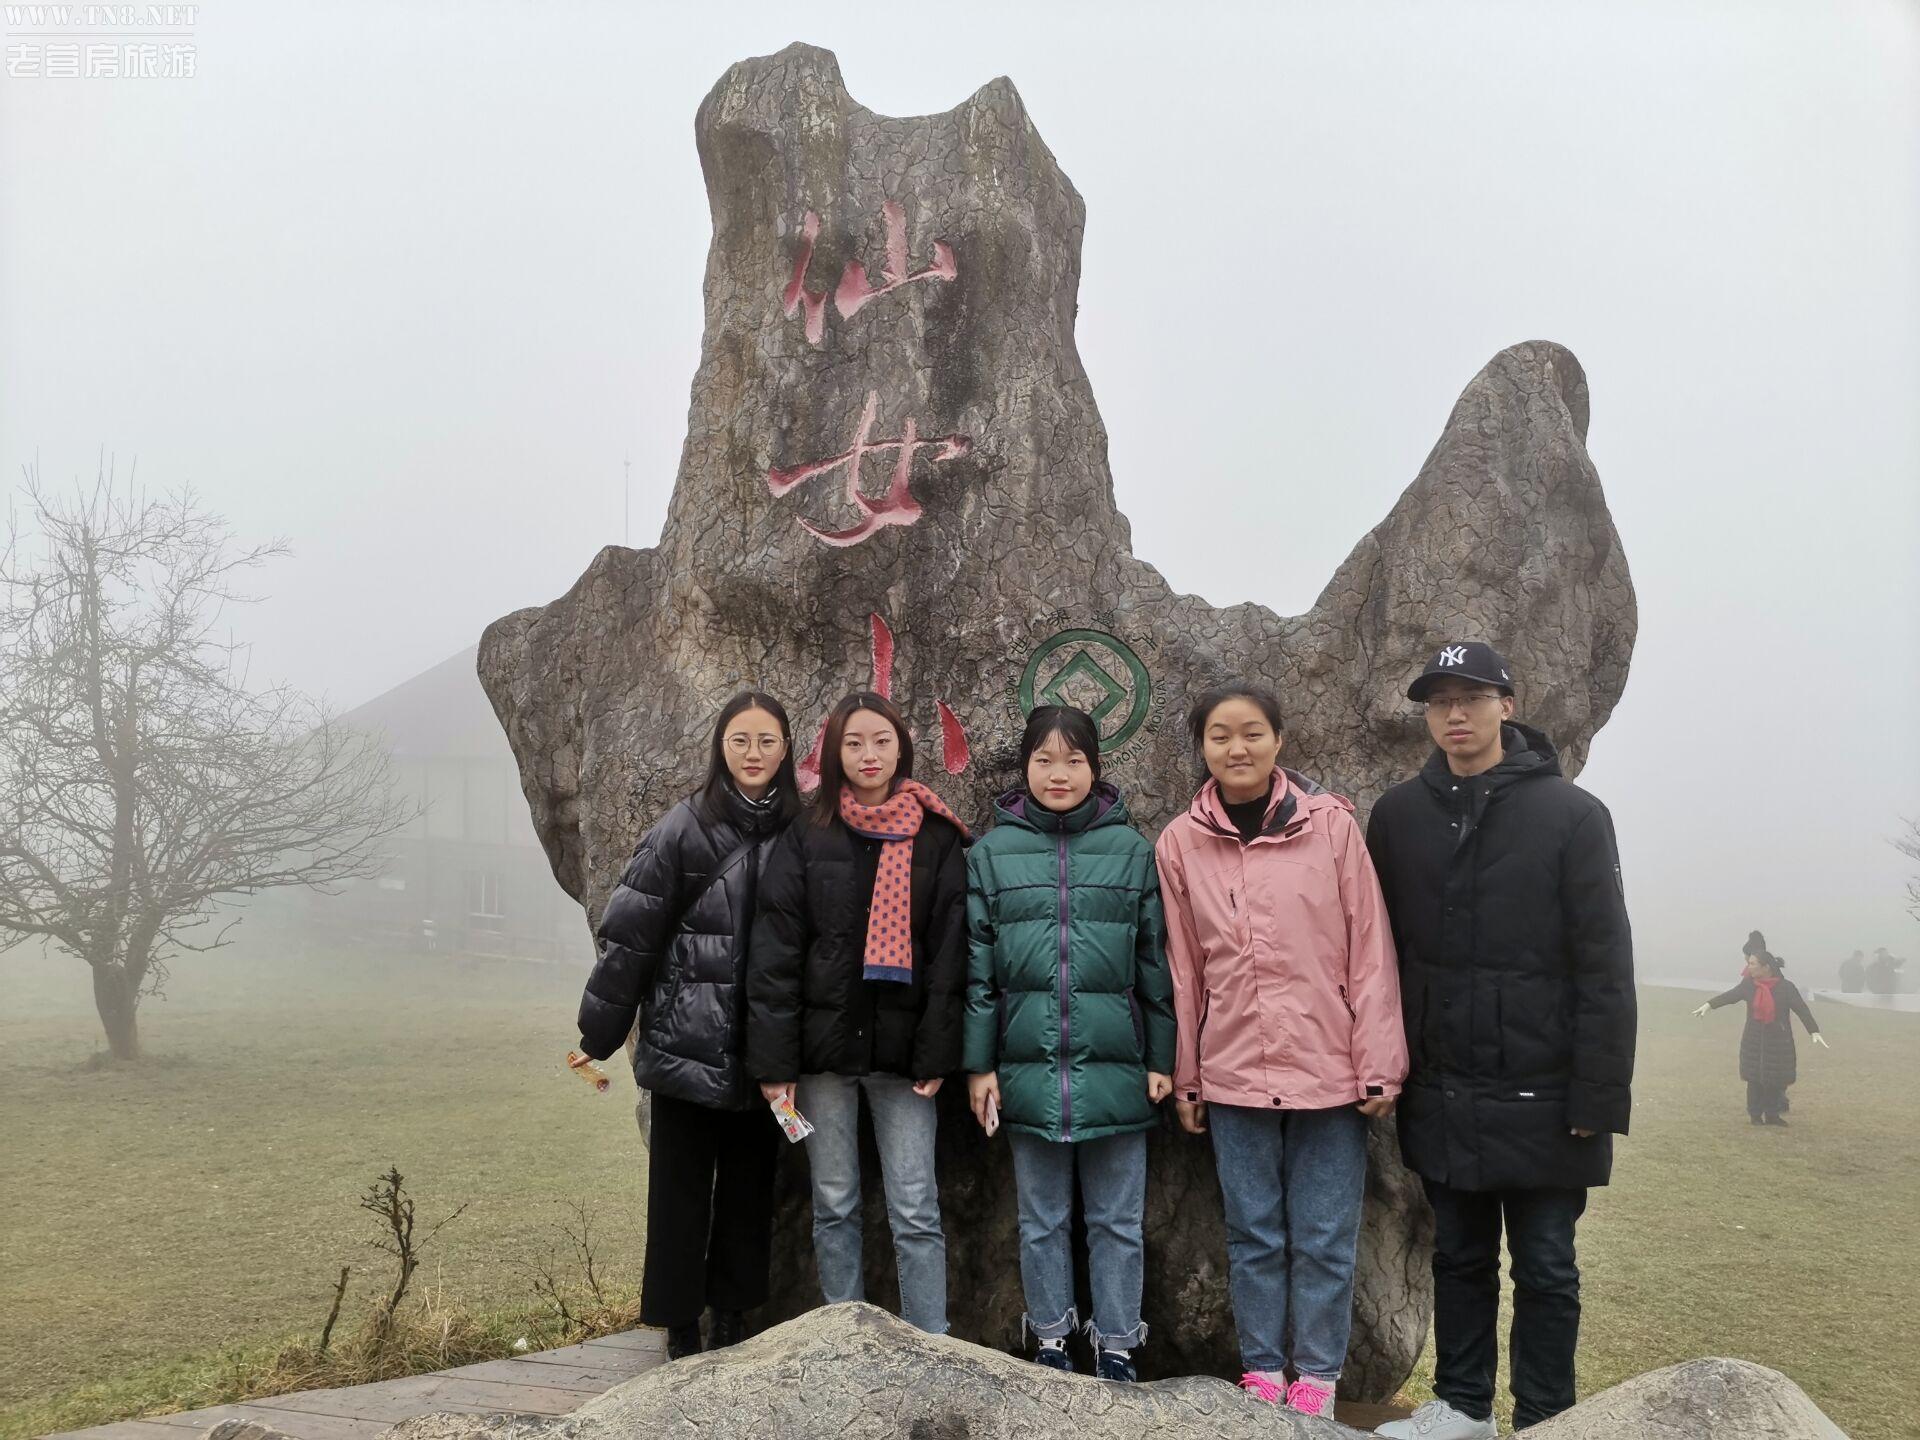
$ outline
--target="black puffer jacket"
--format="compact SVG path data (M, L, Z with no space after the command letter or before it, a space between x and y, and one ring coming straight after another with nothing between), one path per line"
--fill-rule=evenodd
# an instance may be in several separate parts
M587 1054L602 1059L623 1045L639 1016L634 1053L635 1083L687 1102L739 1110L758 1098L744 1068L746 943L751 930L758 876L779 828L778 808L752 805L727 787L717 816L709 819L692 799L678 804L643 837L605 909L598 930L598 957L581 1002L579 1026ZM755 843L726 864L750 839Z
M748 977L747 1068L758 1081L794 1081L804 1074L899 1073L917 1081L946 1076L960 1067L967 959L965 842L955 825L930 812L913 843L911 875L912 984L863 979L867 925L881 842L857 834L837 818L823 828L802 815L773 845L762 878Z
M1757 989L1752 978L1743 978L1738 985L1706 1002L1712 1009L1743 1001L1750 1007L1739 1048L1739 1075L1744 1082L1782 1090L1797 1082L1797 1050L1789 1016L1798 1014L1809 1035L1819 1033L1819 1027L1802 994L1792 981L1781 977L1774 987L1775 1020L1763 1026L1753 1015L1752 1005Z
M1472 1191L1605 1185L1611 1172L1611 1132L1627 1133L1636 1027L1631 941L1612 823L1606 807L1563 777L1552 744L1537 729L1509 724L1502 762L1479 777L1456 777L1438 749L1419 775L1385 792L1372 812L1367 835L1398 945L1411 1072L1397 1114L1402 1153L1416 1173L1452 1187Z

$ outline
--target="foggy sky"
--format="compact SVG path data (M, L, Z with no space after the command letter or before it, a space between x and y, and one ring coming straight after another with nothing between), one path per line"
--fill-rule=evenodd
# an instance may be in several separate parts
M1548 337L1578 354L1592 386L1590 441L1640 595L1640 633L1627 693L1581 778L1615 813L1643 974L1728 974L1749 927L1816 979L1854 946L1920 952L1889 835L1920 806L1920 419L1920 8L1905 4L1333 4L1302 6L939 5L233 5L200 6L192 79L0 79L0 453L11 485L36 454L47 480L91 479L101 445L154 489L190 484L249 541L284 534L297 552L260 579L268 601L234 617L256 669L353 706L470 644L494 616L559 595L605 542L656 540L676 468L699 343L708 214L691 132L695 106L730 62L802 39L835 50L854 99L885 114L940 112L1004 72L1088 205L1078 344L1110 433L1114 484L1140 553L1181 590L1298 613L1417 472L1462 387L1505 344ZM631 534L623 538L622 460L632 459Z

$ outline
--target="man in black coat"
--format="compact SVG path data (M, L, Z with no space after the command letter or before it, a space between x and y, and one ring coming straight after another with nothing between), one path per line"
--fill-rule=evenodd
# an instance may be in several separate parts
M1511 1349L1515 1428L1536 1424L1573 1405L1580 1290L1573 1235L1589 1189L1610 1179L1612 1133L1627 1133L1636 1024L1631 942L1612 822L1604 805L1565 779L1548 737L1516 722L1510 667L1490 646L1471 642L1443 646L1407 693L1424 706L1436 750L1419 775L1388 790L1374 806L1367 835L1398 945L1411 1070L1398 1110L1403 1158L1422 1178L1435 1214L1436 1399L1409 1421L1382 1426L1382 1435L1422 1440L1492 1440L1501 1230L1511 1251L1515 1296Z

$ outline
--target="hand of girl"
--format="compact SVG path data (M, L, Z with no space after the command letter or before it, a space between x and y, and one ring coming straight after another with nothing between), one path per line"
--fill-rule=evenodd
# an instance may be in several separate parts
M1821 1032L1814 1032L1811 1037L1813 1043L1823 1048L1830 1048L1829 1044Z
M1710 1004L1703 1004L1690 1012L1694 1016L1698 1017L1708 1014L1711 1008Z
M941 1076L916 1082L912 1088L914 1094L923 1098L931 1098L937 1094L943 1082Z
M770 1105L785 1099L791 1101L793 1082L762 1082L759 1087L763 1100Z
M985 1128L987 1121L987 1104L990 1098L996 1110L1001 1103L996 1072L971 1075L968 1081L970 1107L977 1121Z
M1172 1078L1168 1075L1149 1071L1147 1078L1147 1093L1150 1103L1157 1104L1164 1100L1172 1091Z
M1360 1115L1370 1118L1376 1118L1391 1115L1395 1109L1396 1097L1374 1096L1359 1103L1358 1108Z
M1203 1134L1207 1131L1205 1102L1192 1102L1184 1100L1176 1100L1176 1112L1182 1128L1190 1134Z

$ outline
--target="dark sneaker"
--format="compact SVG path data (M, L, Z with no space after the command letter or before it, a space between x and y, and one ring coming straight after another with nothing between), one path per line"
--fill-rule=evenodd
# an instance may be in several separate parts
M1787 1127L1789 1122L1783 1116L1777 1115L1766 1117L1766 1124L1779 1127Z
M674 1360L701 1353L703 1347L700 1325L698 1321L668 1327L666 1347L669 1360Z
M1097 1356L1096 1377L1105 1380L1130 1383L1137 1381L1137 1370L1128 1352L1100 1349Z
M1037 1345L1033 1360L1036 1364L1059 1371L1071 1373L1074 1369L1072 1361L1063 1344L1054 1345L1042 1343Z
M747 1328L743 1312L735 1310L725 1311L714 1310L708 1325L707 1350L717 1350L734 1345L746 1338Z

